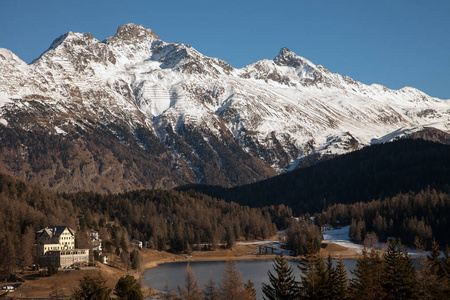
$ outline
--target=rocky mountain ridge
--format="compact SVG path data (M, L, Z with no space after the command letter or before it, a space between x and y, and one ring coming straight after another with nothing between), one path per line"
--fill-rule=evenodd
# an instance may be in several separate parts
M368 145L387 141L419 131L425 126L450 131L450 102L433 98L413 88L391 90L379 85L365 85L345 76L332 73L285 48L272 60L263 60L237 70L220 59L206 57L188 45L164 42L151 30L135 24L128 24L119 27L116 35L103 41L96 40L90 33L68 33L55 40L47 51L29 65L8 50L0 48L0 137L2 141L0 171L47 186L58 191L93 190L110 192L153 187L170 188L177 185L194 182L230 186L253 182L293 169L310 157L342 154Z

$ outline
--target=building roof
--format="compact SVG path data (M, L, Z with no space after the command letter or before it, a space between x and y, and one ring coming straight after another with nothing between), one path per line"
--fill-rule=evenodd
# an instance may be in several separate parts
M49 226L45 228L38 231L37 233L38 235L42 235L44 232L48 234L51 237L56 236L60 236L66 228L73 234L71 235L75 235L75 231L70 228L66 226Z

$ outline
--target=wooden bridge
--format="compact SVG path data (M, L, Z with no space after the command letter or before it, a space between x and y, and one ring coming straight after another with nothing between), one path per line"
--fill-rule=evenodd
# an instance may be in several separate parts
M262 255L263 254L274 254L276 250L280 251L281 252L286 251L281 248L274 245L269 244L265 244L263 245L259 245L258 248L258 254Z

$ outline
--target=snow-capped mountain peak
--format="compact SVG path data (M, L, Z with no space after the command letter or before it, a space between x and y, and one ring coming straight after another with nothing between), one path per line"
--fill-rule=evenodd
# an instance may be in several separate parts
M149 37L149 36L155 39L159 39L158 35L150 29L148 29L141 25L138 25L131 23L125 25L121 25L118 29L116 35L113 37L116 39L126 40L130 41L135 42L142 40L145 38Z
M296 68L301 67L308 67L314 70L316 66L313 63L306 59L302 57L297 55L292 51L285 47L283 47L279 52L277 56L274 58L274 62L278 65L283 66L288 66Z
M4 76L8 76L7 66L17 68L26 68L27 66L28 65L15 54L9 50L4 48L0 48L0 74L4 74Z
M127 24L119 27L115 36L99 41L87 33L68 33L55 40L47 51L31 64L27 65L7 49L0 49L0 127L21 129L44 128L43 132L62 135L75 141L88 144L112 136L125 148L136 144L140 162L145 157L163 159L164 179L171 183L199 182L226 185L243 184L295 168L301 161L310 156L342 154L372 143L383 142L430 126L448 132L450 128L450 102L433 98L413 88L394 90L375 84L369 86L345 76L329 72L325 67L313 63L284 47L273 60L262 60L237 70L220 59L207 57L188 45L163 42L152 30L136 24ZM151 177L151 186L155 186L153 172L147 170L130 181L149 187L144 178ZM125 150L119 150L119 161L123 163ZM65 179L57 178L62 191ZM84 154L79 157L100 157ZM101 127L102 137L96 136ZM123 177L130 176L124 169ZM150 149L159 149L157 155ZM18 116L26 116L17 121Z
M92 33L76 33L69 31L58 38L54 40L47 51L56 49L58 47L64 44L81 45L81 44L85 45L89 40L93 40L94 39L91 34Z

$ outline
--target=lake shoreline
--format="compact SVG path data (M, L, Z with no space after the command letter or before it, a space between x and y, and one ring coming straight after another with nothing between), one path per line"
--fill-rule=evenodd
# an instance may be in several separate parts
M141 279L146 287L145 294L147 296L154 295L166 289L173 292L178 292L177 287L184 286L184 277L186 266L189 262L201 287L204 286L209 278L213 278L216 283L220 283L220 279L223 278L223 267L226 261L237 261L237 267L241 274L243 281L250 280L254 283L258 294L258 299L262 299L261 290L262 281L267 283L267 272L273 268L273 260L277 255L268 254L270 255L246 255L230 257L224 257L219 255L204 257L185 257L181 259L160 260L147 263L143 269L141 275ZM299 281L298 259L302 257L285 256ZM338 255L333 258L343 258L344 263L350 272L356 265L356 256L350 257L343 257ZM322 248L321 255L325 260L326 256Z
M276 254L256 254L261 241L256 241L253 243L237 243L232 250L228 249L218 249L214 251L193 251L191 255L180 255L167 252L144 248L140 252L142 256L142 265L139 271L130 270L126 270L116 263L118 258L113 255L110 257L111 265L107 265L97 262L97 270L100 271L107 280L107 284L109 288L113 288L120 277L127 275L131 275L138 279L144 278L144 274L147 270L155 268L163 264L190 262L224 262L229 260L242 261L272 261L276 256ZM22 297L48 297L53 288L57 282L59 286L59 294L66 296L70 296L74 287L78 285L80 279L86 275L93 275L98 271L86 270L71 270L62 272L51 277L40 277L35 274L36 272L27 271L22 276L26 278L32 275L32 280L26 279L16 292L16 295L22 295ZM325 258L330 254L333 258L356 259L359 255L350 249L331 243L324 241L319 254ZM155 291L149 288L144 288L145 295L148 295ZM295 260L301 257L286 256L288 260Z
M230 260L235 261L249 261L272 260L278 255L276 254L254 254L256 253L238 254L243 250L239 251L235 254L233 254L233 250L218 250L214 251L193 251L191 255L178 255L165 252L168 257L162 257L159 259L151 261L147 261L139 273L142 273L149 269L154 268L162 264L186 262L205 262L228 261ZM320 250L320 256L325 258L329 255L334 259L357 259L360 254L357 249L341 246L331 242L323 241ZM285 256L287 260L297 260L303 256L287 256ZM256 248L251 251L256 251ZM209 255L203 255L205 254L211 254Z

